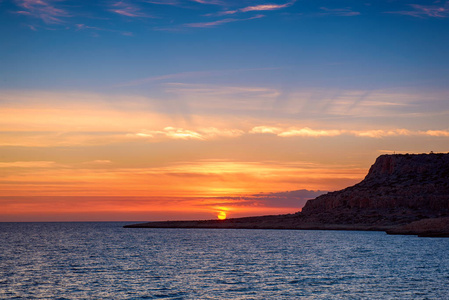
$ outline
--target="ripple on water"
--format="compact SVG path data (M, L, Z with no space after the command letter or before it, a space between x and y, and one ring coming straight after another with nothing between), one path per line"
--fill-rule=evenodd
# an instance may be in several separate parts
M301 297L312 299L448 299L449 289L449 239L424 239L408 236L391 236L376 232L251 230L127 229L122 228L123 223L0 223L0 298L17 299L247 299L288 299Z

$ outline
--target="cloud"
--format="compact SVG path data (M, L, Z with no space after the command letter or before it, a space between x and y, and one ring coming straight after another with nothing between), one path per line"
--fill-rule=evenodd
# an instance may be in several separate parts
M249 6L240 9L223 11L215 14L209 14L205 15L207 16L219 15L217 16L229 15L234 14L242 12L242 13L246 12L259 11L269 11L282 9L293 5L297 0L293 0L289 2L284 4L265 4Z
M172 108L176 109L181 113L190 115L195 114L213 116L220 118L226 115L236 116L236 114L248 116L248 113L253 114L265 113L272 110L277 98L280 94L279 90L270 88L253 86L225 86L202 84L166 83L164 88L170 99L176 99L177 106Z
M169 125L180 126L185 126L184 121L157 110L155 104L161 101L146 97L117 95L106 95L90 93L66 92L47 92L35 90L26 92L20 91L11 91L3 90L0 94L0 108L2 112L0 123L2 144L13 145L25 145L30 144L42 146L46 144L59 145L113 143L119 140L123 141L127 133L135 132L143 128L162 128Z
M384 130L380 129L355 131L353 130L316 130L308 128L292 129L282 129L277 127L261 126L257 126L248 131L236 128L226 128L210 127L196 128L166 127L160 130L141 130L135 133L127 132L95 132L91 131L81 132L75 132L71 131L63 132L54 131L44 132L26 132L20 131L0 132L1 141L0 146L44 147L91 146L120 144L139 141L155 143L159 143L170 140L186 140L208 141L226 139L235 139L250 134L250 135L261 134L273 135L283 139L292 138L321 138L343 136L351 136L359 138L381 139L388 137L422 137L445 138L449 137L449 130L438 130L416 131L404 129L398 129Z
M282 9L288 7L292 5L297 1L295 0L294 0L287 3L281 5L273 4L265 4L253 6L249 6L241 9L239 11L243 12L256 11L264 11L277 10Z
M141 9L127 2L121 1L112 4L111 9L108 10L110 11L124 16L131 17L150 17L150 16L142 12L141 13Z
M127 132L119 132L115 133L109 132L96 132L92 131L80 132L69 131L63 132L59 131L37 132L25 132L18 130L19 131L0 132L1 141L0 142L0 146L39 147L37 148L46 147L80 147L85 146L108 145L129 142L130 139Z
M200 131L204 136L212 138L219 137L226 137L231 138L238 137L246 133L242 130L236 129L219 129L214 127L210 127L208 128L204 128L200 129Z
M249 133L254 134L260 133L279 134L283 130L277 127L265 126L257 126L253 128L249 131Z
M195 139L204 140L205 138L202 134L194 131L181 128L167 127L166 127L161 133L166 135L167 137L175 139ZM155 132L158 133L160 132Z
M57 24L65 22L61 19L72 16L65 10L60 8L55 7L53 3L56 1L46 0L15 0L16 4L24 10L15 12L24 15L28 15L33 17L42 19L46 24Z
M360 124L360 119L328 115L316 109L304 108L298 113L289 107L286 113L279 113L274 108L281 91L267 87L235 86L222 86L199 84L164 83L166 98L155 98L143 97L127 94L102 94L67 92L55 93L34 90L30 91L14 91L2 90L0 94L0 108L2 112L0 138L2 146L51 147L113 145L124 143L138 143L142 145L150 143L162 143L172 140L185 141L227 140L246 136L256 141L271 140L270 135L285 139L323 139L332 137L345 136L362 139L376 139L402 137L432 137L436 142L448 136L446 101L439 98L422 98L428 96L417 94L416 97L424 99L427 111L417 112L423 114L418 116L421 124L427 124L426 127L417 127L406 118L400 119L392 110L397 107L403 113L407 107L402 105L402 100L397 103L390 103L391 95L383 99L381 94L374 95L379 104L364 99L364 105L377 107L386 104L386 112L393 116L394 121L381 123L375 122L380 126ZM379 117L371 112L371 121L386 120L385 113L378 112ZM348 107L359 97L355 97L344 100ZM414 95L402 95L408 101ZM411 111L410 115L414 115L415 110L424 106L419 106ZM436 106L432 102L438 102Z
M98 27L90 26L83 24L77 24L75 25L78 31L79 30L84 30L88 29L99 30L103 30L103 29Z
M152 195L161 197L172 196L207 197L203 203L212 197L224 197L247 196L253 199L261 199L267 203L277 198L286 200L313 197L305 192L272 194L268 192L292 190L300 186L306 186L310 189L337 189L361 179L366 170L351 166L341 167L317 165L288 164L275 161L247 161L227 159L200 159L178 160L184 155L177 155L177 160L164 160L160 162L160 157L149 149L144 155L148 158L116 157L113 164L106 161L77 162L74 158L67 159L61 156L57 159L66 162L26 161L18 161L0 164L2 175L0 196L10 195L21 196L63 196L69 194L75 196L145 196ZM106 153L95 153L96 157L104 158ZM178 149L177 153L190 152L188 149ZM128 152L132 156L136 153L127 147ZM164 151L175 153L172 148ZM270 194L255 194L262 192Z
M288 207L295 208L299 209L303 207L308 200L313 199L319 196L328 192L329 191L315 190L311 190L304 189L300 190L282 192L264 193L252 195L252 200L261 205L272 207Z
M298 190L281 192L261 193L249 195L245 195L234 197L209 197L199 206L208 206L239 207L250 207L291 208L290 213L296 212L302 208L308 200L313 199L323 194L327 193L327 191L301 189L303 190Z
M152 4L165 5L170 5L175 6L180 4L180 2L176 0L144 0L143 2Z
M83 24L75 24L76 30L85 30L100 31L113 32L118 33L125 36L131 36L134 34L131 32L124 31L109 29L92 26L90 26ZM95 36L97 36L96 34Z
M0 168L51 168L56 166L55 162L53 161L15 161L13 162L0 162Z
M422 136L445 137L449 136L449 130L438 130L416 131L405 129L390 129L386 130L384 129L362 130L342 130L338 129L316 130L308 127L283 129L278 127L264 126L255 126L248 132L251 134L273 134L282 137L331 137L345 135L350 135L358 137L379 138L401 136Z
M449 17L449 1L448 1L441 5L428 5L410 4L410 5L413 10L401 11L390 11L386 13L388 13L406 15L414 17L422 18L426 17L441 18L445 18Z
M342 134L342 130L314 130L307 127L299 129L293 129L279 133L278 136L283 137L301 136L312 137L333 136L337 136Z
M246 133L242 130L236 129L220 129L213 127L206 128L202 128L197 130L190 130L182 128L166 127L162 130L147 130L134 134L136 136L140 138L145 138L154 139L164 137L171 139L179 139L186 140L190 139L197 140L205 140L212 139L220 137L225 137L229 138L238 137ZM131 133L127 136L133 136Z
M264 126L256 126L249 131L250 134L274 134L280 137L322 137L326 136L329 137L338 136L343 134L347 131L341 130L318 130L312 129L308 127L300 128L296 128L282 129L278 127Z
M381 90L337 90L331 89L327 90L304 89L291 91L282 98L282 102L278 101L274 109L280 115L306 119L312 122L323 118L334 119L342 117L353 120L362 118L381 118L397 124L398 119L406 120L403 118L430 117L434 117L433 121L438 121L444 125L443 115L449 110L448 91L444 90L428 92L421 91ZM317 126L313 124L309 126ZM436 127L441 127L441 124Z
M173 83L167 83L167 92L194 96L197 97L202 95L210 98L218 96L232 95L247 98L275 98L279 96L280 92L276 89L262 87L228 86L207 85L203 84L195 84ZM240 102L245 102L241 100L243 99L239 99Z
M112 161L110 160L96 160L92 161L85 162L82 164L91 165L107 165L112 163Z
M81 4L73 6L68 5L61 7L64 1L58 0L15 0L16 5L20 8L15 13L20 15L33 17L41 20L48 25L64 25L63 29L88 30L114 32L128 36L132 35L132 33L125 31L104 28L111 25L97 26L91 26L84 24L86 15L91 19L105 20L105 18L98 15L102 11L91 11L86 12L87 7ZM136 18L136 17L147 18L151 16L141 11L141 9L129 1L116 1L107 6L105 10L124 16ZM38 27L35 23L31 25L27 25L31 30L36 31ZM46 29L54 29L47 25ZM68 22L69 17L71 18L72 22ZM95 32L94 36L98 36Z
M321 15L325 15L342 16L355 16L360 15L360 12L358 12L354 11L349 8L333 9L332 9L325 7L321 7L320 9L326 12L322 13L321 14Z
M206 77L206 78L222 76L245 72L263 71L276 70L280 68L246 68L244 69L234 69L220 70L198 71L184 72L155 76L138 79L128 82L116 85L117 87L126 86L134 86L149 83L163 81L173 80L188 79L201 78Z
M184 24L185 27L198 28L204 28L213 27L228 23L257 19L265 17L265 16L260 14L253 17L241 19L229 18L215 21L211 22L207 22L191 23Z
M449 130L428 130L422 133L422 134L430 136L441 137L449 137Z
M195 161L181 162L177 162L171 165L155 169L143 170L142 175L156 175L177 178L178 182L182 182L187 185L191 182L198 182L198 186L191 188L200 190L200 186L207 187L208 195L234 195L265 192L288 190L284 187L289 187L307 186L311 189L321 189L326 186L329 189L333 189L340 185L344 186L341 181L355 183L366 173L365 169L354 168L353 166L331 167L318 164L312 165L307 163L289 164L276 161L262 161L258 162L210 159L204 159ZM328 183L334 179L337 180L333 183ZM134 173L138 172L138 170L134 170ZM266 197L271 195L261 195Z
M211 22L190 23L184 25L185 27L202 28L213 27L228 23L239 21L241 21L238 19L229 18L227 19L219 20Z
M192 0L190 1L198 3L202 4L215 5L223 5L224 3L223 1L217 0Z
M404 129L395 129L391 130L377 130L357 131L350 131L350 133L356 136L363 137L380 138L390 136L409 136L414 134L415 135L419 134L419 132L412 133L414 132Z
M391 130L379 130L357 131L350 131L350 133L360 137L365 137L378 138L394 136L421 136L444 137L449 137L449 130L435 130L419 131L415 131L404 129L393 129Z

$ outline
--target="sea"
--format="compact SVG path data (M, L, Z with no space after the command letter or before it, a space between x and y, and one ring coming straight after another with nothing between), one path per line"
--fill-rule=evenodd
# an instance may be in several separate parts
M449 299L449 238L420 238L413 236L394 236L379 232L223 229L126 229L122 227L130 222L88 222L63 223L0 223L0 299L7 299Z

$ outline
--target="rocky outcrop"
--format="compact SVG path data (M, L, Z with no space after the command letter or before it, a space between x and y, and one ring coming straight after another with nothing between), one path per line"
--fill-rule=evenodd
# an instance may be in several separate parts
M449 237L449 216L444 218L424 219L400 226L387 230L388 235L389 234L413 235L417 235L420 237Z
M376 162L372 165L367 175L363 181L351 187L338 191L325 194L307 202L302 211L304 215L317 217L321 215L327 215L330 219L322 221L339 221L337 217L348 217L341 222L347 222L349 218L357 218L359 222L373 222L372 218L364 219L368 216L374 214L378 215L378 219L384 222L389 221L393 224L403 224L424 218L441 217L449 214L449 154L431 154L383 155L377 158Z
M152 222L125 226L125 227L174 228L236 228L259 229L312 229L335 230L381 230L393 234L414 234L422 236L428 236L449 237L449 154L430 154L383 155L377 158L364 180L355 185L339 191L327 193L307 202L302 211L295 214L229 219L225 220Z

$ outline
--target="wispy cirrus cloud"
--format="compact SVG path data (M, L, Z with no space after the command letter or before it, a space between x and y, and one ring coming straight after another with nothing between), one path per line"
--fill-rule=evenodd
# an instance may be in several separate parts
M197 71L181 72L177 73L154 76L138 79L131 81L123 83L117 85L118 87L127 86L134 86L143 84L147 83L163 81L170 80L191 79L198 78L216 76L214 77L220 76L240 73L244 72L263 71L277 70L281 68L247 68L243 69L231 69L219 70Z
M226 19L224 19L211 22L205 22L193 23L189 23L184 25L185 27L202 28L213 27L228 23L239 21L238 19L228 18Z
M63 19L71 16L69 12L61 8L57 8L55 5L55 1L47 0L16 0L15 2L17 6L23 9L15 12L19 14L30 16L41 19L43 21L47 24L55 24L64 23Z
M428 130L424 132L426 135L440 137L449 137L449 130Z
M356 136L362 137L379 138L391 136L406 136L424 134L426 133L419 132L415 132L405 129L393 129L391 130L376 130L356 131L349 131L348 133L352 134Z
M446 1L444 4L428 5L410 4L409 6L413 9L411 10L393 11L389 11L385 13L405 15L421 18L429 17L438 18L445 18L449 17L449 1Z
M48 168L55 167L56 163L53 161L14 161L12 162L0 162L0 168Z
M256 11L267 11L278 10L292 6L297 0L293 0L284 4L264 4L248 6L239 9L233 10L228 10L216 13L217 14L207 14L210 16L217 15L221 16L225 15L229 15L238 13L242 13Z
M272 88L252 86L225 86L197 84L167 83L165 92L176 95L180 99L184 99L191 109L212 112L218 109L222 112L226 111L235 113L239 111L264 111L271 110L272 105L280 95L280 91Z
M114 3L109 10L110 11L124 16L131 17L152 17L147 14L143 12L142 12L140 8L128 2L123 1L119 1L119 2Z
M332 137L344 135L349 135L358 137L377 138L391 137L408 136L421 136L444 137L449 137L449 130L426 130L416 131L405 129L383 129L361 130L330 129L312 129L308 127L300 128L290 128L284 129L279 127L265 126L256 126L249 131L250 134L273 134L282 137Z
M251 20L258 19L265 17L265 15L260 14L249 18L238 19L234 18L230 18L209 22L190 23L184 24L185 27L196 28L205 28L214 27L228 23Z
M140 0L143 2L151 4L162 5L177 6L185 8L190 8L192 7L191 2L207 5L216 5L223 6L227 4L225 1L217 0Z
M217 0L192 0L190 1L202 4L217 5L223 5L224 3L223 1Z
M354 11L350 8L343 8L333 9L325 7L322 7L320 9L324 12L320 13L320 15L324 15L341 16L355 16L360 15L360 12Z
M296 138L330 138L344 136L349 137L369 139L398 138L396 137L421 137L444 138L449 137L449 130L432 130L416 131L405 129L382 129L360 130L323 129L301 128L290 128L284 129L276 127L262 126L257 126L248 131L243 129L228 127L167 127L157 130L141 130L133 132L114 132L100 131L96 132L92 131L80 132L58 132L54 131L42 132L25 132L21 131L11 132L0 132L1 141L0 146L45 147L88 146L109 145L132 142L157 143L163 143L170 140L189 141L216 141L226 139L234 139L250 135L274 135L281 139Z
M342 134L342 130L314 130L310 128L306 127L305 128L297 129L292 129L282 132L278 133L278 136L283 137L299 136L312 137L333 136L337 136Z
M122 165L119 161L99 163L92 161L78 162L16 161L1 163L2 175L0 197L13 195L18 196L64 196L70 191L72 196L109 196L135 196L157 195L160 201L165 197L189 195L190 200L199 199L192 204L196 206L230 204L237 206L247 205L251 207L260 206L280 207L287 206L300 207L301 202L321 194L323 189L334 190L358 181L366 171L353 166L331 167L323 165L305 166L300 163L287 165L279 161L264 161L258 162L228 159L195 159L159 164ZM308 186L310 190L291 191L302 186ZM143 205L154 205L153 201L141 201ZM271 193L271 191L288 191L292 192ZM7 201L3 201L2 205L7 207ZM180 202L174 199L178 205L188 199ZM125 201L117 199L117 204ZM156 203L163 206L169 203ZM11 200L11 205L18 202ZM98 206L104 209L103 203ZM276 198L280 202L276 206Z
M255 126L257 127L253 127L249 132L251 134L276 134L276 135L282 132L284 130L278 127L266 126Z
M147 131L136 133L135 136L143 138L154 138L160 136L165 136L169 138L178 139L192 139L203 140L206 138L203 135L198 132L181 128L167 127L160 131Z
M427 130L415 131L404 129L394 129L390 130L378 130L356 131L348 131L352 134L360 137L364 137L379 138L393 136L421 136L444 137L449 137L449 130Z
M407 118L402 122L395 113L395 122L385 122L385 113L379 114L382 121L382 126L361 124L345 116L339 118L316 115L318 119L307 117L315 111L304 108L306 117L277 114L273 109L282 91L274 88L251 86L227 86L199 84L164 83L168 98L152 98L127 95L109 95L78 93L53 93L38 91L21 92L3 90L0 97L1 108L3 115L0 121L0 141L2 146L14 146L39 147L81 145L102 145L132 142L141 143L157 143L172 140L188 140L193 141L230 139L245 136L255 140L276 138L280 141L291 138L320 139L346 137L361 139L376 139L400 137L421 138L432 138L437 141L441 141L449 137L449 129L447 125L447 110L440 106L435 106L435 110L442 113L442 118L431 110L423 116L412 114L416 120L426 121L427 127L418 127ZM377 95L375 99L382 101L381 95ZM387 102L388 107L397 107ZM431 108L430 100L425 104Z
M102 28L94 26L90 26L85 24L75 24L76 31L77 29L78 31L85 30L89 30L94 32L93 36L97 36L99 35L95 33L101 31L118 33L125 36L133 36L133 33L128 31L123 31L110 29L106 28Z
M180 1L174 0L145 0L144 2L146 3L162 5L170 5L174 6L175 5L179 5L180 3Z
M285 8L293 5L296 1L297 0L294 0L287 3L279 5L275 4L266 4L251 6L246 7L239 10L239 11L243 12L258 11L264 11L277 10Z
M219 137L237 137L242 135L245 133L243 130L235 129L221 129L213 127L205 128L201 128L196 130L192 130L181 128L170 127L166 127L162 130L152 131L143 131L129 136L135 136L141 138L155 138L166 137L172 139L180 139L185 140L189 139L198 140L204 140L211 139Z
M280 137L292 137L297 136L308 137L312 137L337 136L341 135L346 131L340 130L318 130L312 129L308 127L300 128L293 128L283 129L278 127L264 126L256 126L249 131L250 134L274 134Z

